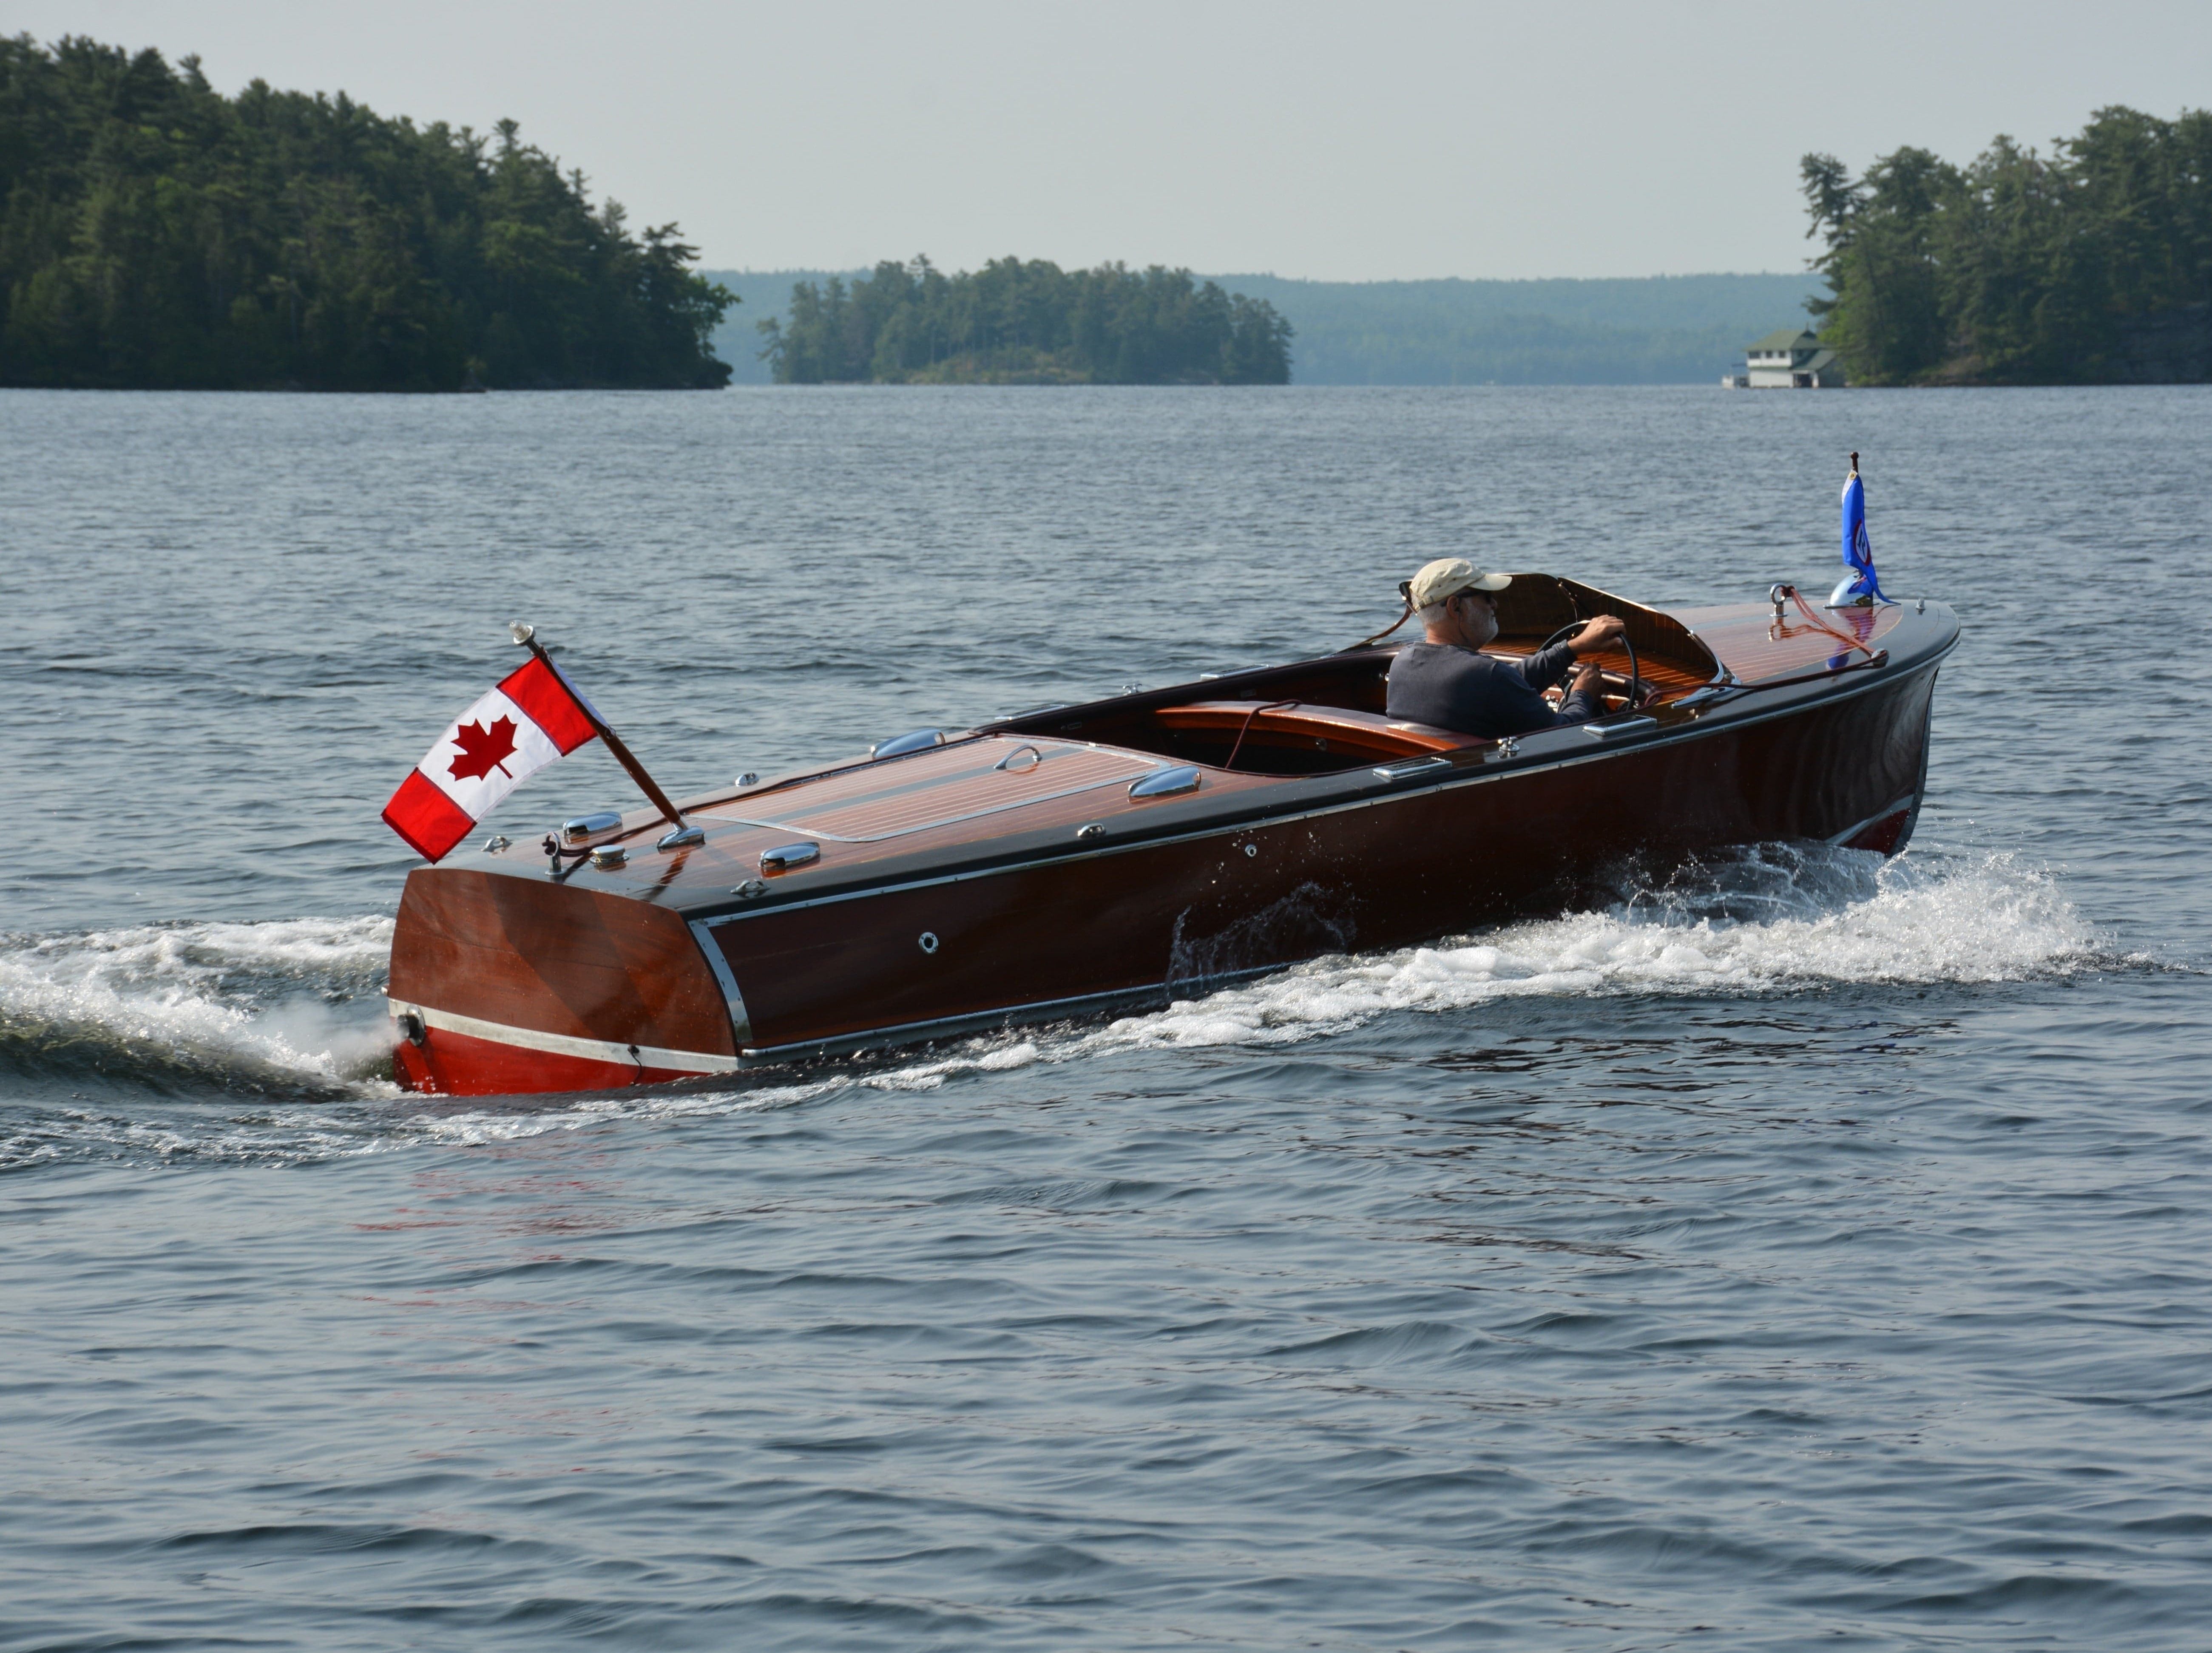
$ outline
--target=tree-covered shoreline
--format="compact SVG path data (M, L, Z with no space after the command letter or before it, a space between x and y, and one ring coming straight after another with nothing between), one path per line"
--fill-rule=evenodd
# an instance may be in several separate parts
M2078 137L2057 141L2049 156L2002 137L1966 167L1910 146L1880 158L1856 181L1832 155L1806 155L1801 167L1813 234L1826 243L1812 266L1827 276L1834 295L1808 306L1822 321L1821 341L1841 353L1852 382L1861 385L2045 383L2200 380L2212 374L2212 111L2185 111L2171 122L2119 106L2098 110Z
M1011 384L1287 384L1291 327L1271 306L1194 279L1189 271L1155 266L1139 272L1114 263L1092 270L1063 270L1048 260L989 260L981 270L948 275L919 257L908 264L886 261L848 285L839 277L794 284L788 318L759 324L775 383L841 382Z
M27 34L0 39L0 385L17 386L402 391L539 387L712 388L728 382L708 342L733 295L691 271L696 255L672 223L631 234L617 202L591 203L584 181L500 122L496 136L380 116L345 97L276 91L258 80L231 99L211 88L193 57L173 68L160 56L70 37L43 48Z

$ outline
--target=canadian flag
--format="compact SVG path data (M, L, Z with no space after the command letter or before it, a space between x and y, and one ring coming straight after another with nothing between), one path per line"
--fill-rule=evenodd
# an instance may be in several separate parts
M442 859L524 778L593 738L599 730L584 699L547 660L536 655L465 710L406 778L384 809L383 820L419 854L433 863Z

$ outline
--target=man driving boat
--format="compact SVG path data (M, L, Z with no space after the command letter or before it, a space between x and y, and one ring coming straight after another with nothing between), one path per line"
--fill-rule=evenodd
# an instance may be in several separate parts
M1408 600L1423 622L1426 639L1404 647L1393 662L1388 678L1387 713L1391 717L1492 739L1590 720L1602 713L1601 668L1576 661L1623 637L1626 625L1618 616L1600 616L1565 641L1516 662L1480 653L1498 634L1495 593L1510 586L1511 575L1482 571L1464 558L1445 558L1425 564L1409 584ZM1563 680L1572 668L1573 681L1556 713L1540 693Z

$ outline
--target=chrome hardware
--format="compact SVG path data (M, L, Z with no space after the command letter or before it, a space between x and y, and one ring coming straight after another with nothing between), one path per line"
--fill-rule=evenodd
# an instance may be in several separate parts
M819 845L811 841L801 841L772 848L763 851L759 858L759 866L763 873L787 871L815 861L819 856Z
M703 829L696 825L684 825L674 829L661 836L656 842L655 849L665 852L681 848L703 843L705 836Z
M513 641L515 646L526 646L534 636L534 627L528 623L518 621L510 623L509 629Z
M420 1048L425 1045L427 1038L427 1025L421 1014L412 1010L400 1012L396 1018L400 1033L410 1042Z
M750 878L732 888L731 893L741 898L750 899L768 893L769 885L763 880L758 878Z
M935 747L945 744L944 732L936 728L919 729L878 743L870 750L871 759L880 759L896 757Z
M938 936L933 932L926 931L921 933L918 939L921 949L925 954L934 954L939 949L940 944Z
M1104 823L1092 822L1085 824L1078 829L1076 836L1079 840L1087 840L1103 837L1106 831Z
M1784 620L1785 613L1785 605L1792 588L1785 584L1778 583L1771 586L1767 599L1772 604L1774 622L1778 623Z
M748 771L736 776L733 785L740 788L750 787L757 784L759 778L756 772Z
M1446 755L1438 753L1402 761L1376 768L1371 771L1377 778L1386 781L1393 781L1449 766L1452 760Z
M571 818L562 823L561 835L564 843L573 846L599 834L620 828L623 817L618 813L605 811Z
M750 1017L741 991L730 966L726 954L713 935L711 923L693 919L687 923L724 995L736 1046L741 1050L753 1041Z
M620 868L626 865L629 853L627 847L620 844L609 844L597 847L591 851L590 859L594 868L600 870L611 870Z
M1201 776L1195 767L1185 766L1157 770L1132 782L1127 790L1128 798L1137 799L1172 796L1197 790L1201 784Z
M1607 723L1589 723L1581 726L1583 732L1590 738L1601 740L1617 733L1638 732L1657 727L1657 719L1648 715L1638 715Z
M994 770L1006 771L1014 767L1017 759L1027 753L1031 761L1020 766L1021 771L1031 769L1042 762L1042 753L1034 744L1024 744L1009 753L994 766Z
M1499 761L1507 760L1517 757L1519 751L1518 742L1516 738L1509 736L1499 739L1497 744L1495 756Z
M1924 599L1917 599L1915 602L1915 609L1916 614L1925 614L1926 602Z
M494 835L487 839L483 848L483 853L489 854L500 853L508 848L511 841L505 835Z
M1243 852L1248 858L1255 858L1258 853L1256 844L1248 843L1243 846Z

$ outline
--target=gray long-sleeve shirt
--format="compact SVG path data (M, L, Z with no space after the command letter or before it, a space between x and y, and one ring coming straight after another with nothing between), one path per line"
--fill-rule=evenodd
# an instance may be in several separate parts
M1538 691L1561 681L1575 665L1571 648L1563 643L1516 662L1498 659L1456 646L1419 642L1404 647L1394 660L1388 677L1387 709L1389 716L1493 739L1590 720L1601 714L1592 695L1571 695L1555 714Z

